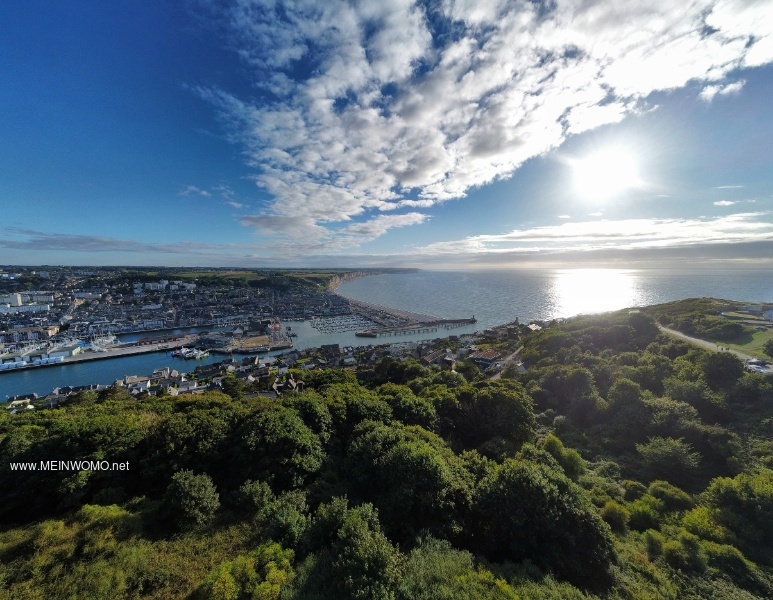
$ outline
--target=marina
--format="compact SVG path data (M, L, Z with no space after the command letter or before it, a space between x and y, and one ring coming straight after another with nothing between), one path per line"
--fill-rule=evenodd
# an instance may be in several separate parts
M367 337L374 338L384 336L425 333L438 331L439 328L447 329L475 324L477 321L474 316L469 319L458 319L436 320L428 322L420 322L391 327L383 327L356 331L355 335L359 337Z

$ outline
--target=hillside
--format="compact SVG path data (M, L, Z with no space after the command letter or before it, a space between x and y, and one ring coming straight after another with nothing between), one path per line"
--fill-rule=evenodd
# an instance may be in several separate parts
M743 364L730 353L705 351L661 334L648 310L575 318L523 335L525 374L508 370L500 381L489 381L473 367L448 371L386 356L362 372L336 370L304 372L306 392L263 399L238 386L194 396L132 398L120 389L83 393L61 408L0 416L0 484L5 491L0 513L0 591L11 598L444 598L765 598L773 596L773 386L769 378L744 371ZM106 470L56 462L73 460L105 461Z

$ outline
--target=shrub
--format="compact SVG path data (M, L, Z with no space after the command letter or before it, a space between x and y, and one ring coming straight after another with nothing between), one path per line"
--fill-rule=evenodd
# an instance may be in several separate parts
M657 499L649 495L645 495L631 503L628 507L630 514L629 525L631 529L638 531L645 531L648 529L659 529L660 514L659 513L662 508L662 503Z
M270 504L274 499L274 495L268 484L262 481L258 481L248 480L241 486L236 494L236 504L244 511L253 516L265 511Z
M650 529L645 532L644 538L648 556L652 560L662 555L664 542L663 536L657 531Z
M585 462L576 450L565 448L560 439L551 433L542 441L542 448L556 459L563 470L566 476L576 482L585 471Z
M219 496L211 479L207 474L195 475L191 470L180 471L174 475L164 497L162 512L180 528L199 527L205 525L211 521L220 505Z
M682 526L688 531L696 535L705 540L710 540L716 542L722 542L728 539L728 532L713 519L711 508L704 506L698 506L685 513L682 519Z
M521 561L528 558L545 570L550 570L576 584L591 587L601 587L609 582L609 566L616 560L609 530L580 488L560 472L545 465L524 460L508 459L484 478L480 485L479 499L474 508L478 513L480 551L493 561Z
M679 488L665 481L657 480L651 483L648 489L648 493L652 496L661 500L666 511L676 511L687 510L693 506L693 501L691 496Z
M677 483L687 481L698 467L700 460L700 455L692 451L692 447L682 439L676 439L668 437L654 437L644 444L637 444L636 448L640 455L644 469L650 479L663 479Z
M647 491L647 487L639 482L631 480L624 480L621 484L624 489L624 500L630 502L641 498Z
M608 501L601 510L600 514L602 518L610 527L615 533L624 534L628 529L628 524L631 516L629 511L622 505L615 501Z
M706 557L701 547L700 540L694 535L686 531L682 530L677 539L665 542L663 546L663 556L665 560L672 568L683 571L690 571L698 573L702 572L706 570Z
M261 600L277 600L282 588L292 574L291 564L294 553L272 542L263 545L246 555L240 556L231 561L224 562L214 569L197 590L196 597L205 600L237 600L241 598L253 598Z

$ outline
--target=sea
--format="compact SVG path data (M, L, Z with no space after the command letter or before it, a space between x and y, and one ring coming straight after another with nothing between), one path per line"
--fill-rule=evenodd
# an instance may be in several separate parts
M369 276L345 282L338 287L336 293L351 299L396 309L448 319L476 318L476 324L453 329L372 339L356 337L353 331L322 333L308 321L286 323L296 335L293 342L298 349L338 343L341 347L388 343L411 342L473 332L514 321L531 322L637 307L693 297L709 297L752 302L773 302L773 269L723 268L663 269L533 269L478 271L423 271ZM214 354L200 361L186 361L162 352L80 363L0 373L0 401L16 395L34 393L44 396L56 387L95 384L111 384L127 375L144 375L166 366L182 372L192 371L195 366L222 361L226 356Z

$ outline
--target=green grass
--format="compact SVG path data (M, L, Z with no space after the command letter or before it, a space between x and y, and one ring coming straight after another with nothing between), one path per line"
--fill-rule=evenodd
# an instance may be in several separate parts
M769 340L773 339L773 329L768 329L764 331L751 330L743 335L741 338L733 342L719 342L720 345L733 349L758 358L771 359L763 351L764 344Z

